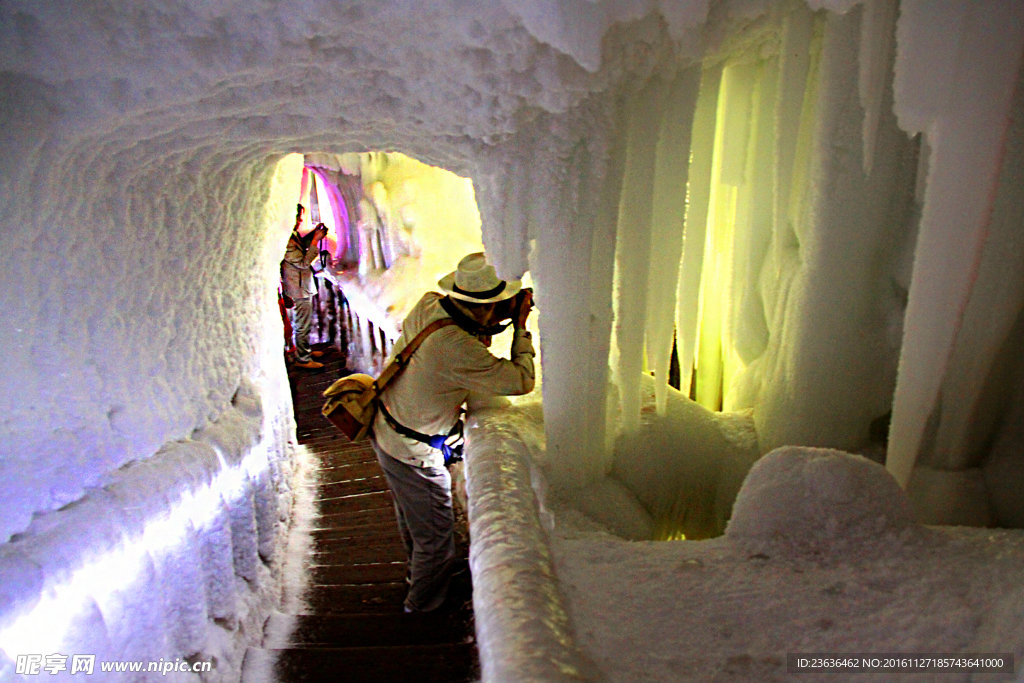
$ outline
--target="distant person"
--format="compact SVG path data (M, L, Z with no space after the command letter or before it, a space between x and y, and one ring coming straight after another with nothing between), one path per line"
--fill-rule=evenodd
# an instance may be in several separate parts
M532 291L522 290L520 280L500 280L482 252L464 257L456 270L437 283L446 296L433 292L426 293L405 318L401 334L392 351L392 358L432 322L449 317L457 323L434 331L413 354L405 370L385 388L373 427L373 445L393 496L399 526L409 561L409 588L405 603L406 612L432 611L444 604L450 586L455 555L451 476L445 466L446 456L461 450L462 427L461 408L474 395L522 395L534 389L534 348L526 324L532 305ZM505 328L496 324L510 317L515 328L510 360L495 357L488 351L491 335ZM439 449L429 445L445 441Z
M296 223L288 242L282 266L282 276L285 298L291 300L291 313L295 350L295 366L308 369L322 368L323 364L313 359L322 355L321 351L311 351L309 340L312 323L312 298L316 293L316 284L313 275L312 264L321 253L314 245L327 235L328 230L323 223L318 224L314 230L305 236L299 235L299 229L302 223L304 207L300 203L296 217Z

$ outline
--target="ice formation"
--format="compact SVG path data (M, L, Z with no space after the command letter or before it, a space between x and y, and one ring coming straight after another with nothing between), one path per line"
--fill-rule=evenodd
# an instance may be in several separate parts
M440 278L453 270L462 256L482 250L480 218L471 181L444 170L424 164L399 153L325 154L305 155L305 170L334 200L331 205L333 228L324 242L335 258L323 275L339 286L352 319L352 334L348 347L349 368L372 372L379 371L391 345L397 339L404 318L426 290L433 289ZM311 207L314 194L311 190L301 193Z
M670 389L666 416L656 416L653 383L646 381L642 405L652 443L617 443L613 474L584 489L561 489L551 479L537 398L518 399L513 410L478 412L469 429L467 467L474 526L473 567L484 680L706 681L788 681L786 655L791 652L940 651L1024 653L1022 629L1024 534L1019 530L952 528L929 529L916 524L909 498L883 466L859 456L829 449L782 447L758 460L739 489L726 535L708 541L644 542L631 489L679 505L671 491L674 482L714 488L714 478L699 470L717 465L713 454L728 450L714 440L729 439L739 454L750 435L749 420L709 412ZM658 432L678 434L683 441L676 453L657 440ZM648 445L650 452L639 476L631 465ZM673 471L689 459L686 478Z
M755 464L738 494L726 534L730 537L793 542L809 546L834 547L838 542L851 543L869 541L888 534L895 535L914 525L914 518L907 497L883 467L863 457L826 449L803 449L796 447L784 447L767 454Z
M107 4L12 0L0 6L0 291L5 369L0 375L0 646L10 656L18 626L44 615L42 597L74 592L75 619L107 630L70 626L53 636L129 657L213 654L234 663L260 617L276 606L278 549L290 501L289 403L274 290L277 269L299 197L331 219L333 253L355 279L390 265L361 303L365 340L399 320L403 297L445 268L390 234L374 248L372 226L355 223L339 180L345 170L367 171L366 199L383 223L476 228L475 197L483 243L504 276L532 275L539 304L546 476L558 491L576 491L597 512L630 499L605 476L613 472L658 528L685 487L657 491L657 459L628 463L614 449L647 427L645 369L655 373L653 414L670 418L676 398L666 386L674 338L682 387L706 412L687 407L696 425L721 408L754 426L759 454L790 444L858 451L872 446L872 426L890 421L887 468L907 490L919 520L1021 526L1024 303L1022 73L1024 5L1014 0L863 0L639 0L492 2L283 3ZM399 152L459 174L458 217L417 213L442 183L416 188L416 175L373 165L371 152ZM136 575L181 623L133 607L134 596L79 581L114 552L136 558ZM174 514L196 496L211 500L209 520ZM184 578L201 571L210 575L201 598ZM173 548L146 540L172 522ZM627 527L642 535L644 517L634 505Z

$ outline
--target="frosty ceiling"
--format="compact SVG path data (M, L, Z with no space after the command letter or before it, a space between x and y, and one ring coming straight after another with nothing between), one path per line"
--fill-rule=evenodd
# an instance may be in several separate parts
M763 452L784 444L824 445L855 451L867 445L870 423L892 411L888 466L930 520L1024 525L1018 490L1024 482L1022 365L1024 274L1020 69L1024 23L1021 3L817 0L798 2L723 1L339 2L68 3L25 1L0 5L0 202L3 320L1 537L25 530L35 513L54 510L111 481L122 468L217 425L254 386L267 430L280 429L287 411L271 285L299 189L277 162L287 152L395 149L474 178L487 249L506 276L532 271L541 304L547 444L562 480L585 481L607 468L607 439L637 424L644 363L664 382L675 332L685 378L706 406L753 411Z

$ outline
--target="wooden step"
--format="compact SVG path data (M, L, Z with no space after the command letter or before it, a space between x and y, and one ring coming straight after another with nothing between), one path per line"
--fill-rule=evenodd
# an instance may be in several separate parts
M406 582L333 585L313 585L303 598L309 612L315 614L360 614L401 613L404 608L404 601L408 588Z
M406 560L405 546L400 537L396 534L388 537L368 537L360 539L336 539L314 540L311 546L311 559L317 564L359 564L380 562L397 562ZM359 558L352 562L351 558Z
M368 441L352 442L339 429L321 416L310 424L299 424L296 428L308 430L314 428L323 432L322 433L309 438L306 443L318 446L333 446L342 451L373 451Z
M384 533L372 534L364 533L357 536L348 535L364 531L360 529L355 531L345 530L338 530L336 535L320 536L313 536L311 547L318 553L345 552L349 550L377 548L383 548L402 545L402 539L395 523L391 529L385 530Z
M321 513L316 520L316 526L320 528L328 528L349 527L364 524L378 524L390 521L397 525L396 518L393 506L389 507L384 507L334 512Z
M391 539L400 539L400 535L393 515L386 521L374 523L349 526L345 527L317 528L310 531L314 542L330 540L353 539L353 542L358 543L358 539L363 539L375 537Z
M382 475L368 478L318 484L318 495L324 499L348 496L361 493L368 493L384 491L388 490L387 483Z
M355 442L352 441L339 430L335 428L331 431L327 431L321 436L314 439L314 443L323 444L331 443L336 445L342 450L372 450L372 447L368 439ZM315 426L326 425L333 426L321 416L321 420L315 422Z
M315 471L315 478L318 483L328 483L383 476L383 473L375 458L373 462L349 463L342 463L335 465L324 463Z
M373 492L333 498L324 498L317 501L318 512L323 515L347 512L355 512L373 509L386 508L392 508L393 504L390 492Z
M322 464L321 466L325 466L333 468L354 465L377 464L376 455L371 451L358 451L340 452L318 450L319 446L309 449L318 457Z
M327 546L327 550L318 550L315 545L308 554L311 564L324 565L349 565L379 563L402 562L406 560L405 548L397 542L392 545L364 546L358 546L346 543L340 546Z
M354 565L314 565L309 568L311 583L315 585L332 585L378 583L399 583L404 582L406 573L406 563L402 561L389 563L370 563Z
M341 467L371 463L377 464L376 456L372 449L344 449L335 444L307 444L306 448L318 457L320 469L332 469Z
M272 650L248 649L243 666L243 682L248 683L273 680L282 683L318 683L326 681L343 681L347 683L465 683L476 680L478 673L475 644L454 644L411 645L396 647L306 648Z
M321 464L331 467L370 463L377 463L376 455L372 449L341 449L334 447L319 452ZM319 447L313 449L316 453Z
M472 615L464 612L437 612L370 615L287 615L274 612L266 623L264 646L273 649L325 647L386 647L473 642L475 637Z

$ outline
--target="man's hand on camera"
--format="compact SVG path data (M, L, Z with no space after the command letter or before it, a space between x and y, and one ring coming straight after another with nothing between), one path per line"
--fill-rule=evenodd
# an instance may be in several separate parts
M518 296L517 307L514 323L515 328L525 328L529 314L532 308L533 294L531 290L525 289L520 292Z

